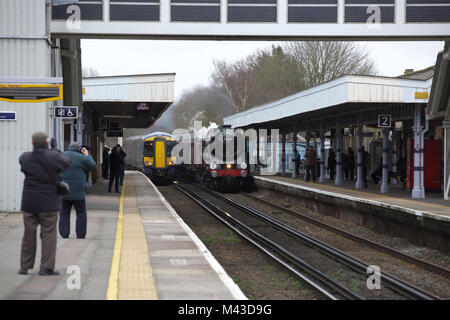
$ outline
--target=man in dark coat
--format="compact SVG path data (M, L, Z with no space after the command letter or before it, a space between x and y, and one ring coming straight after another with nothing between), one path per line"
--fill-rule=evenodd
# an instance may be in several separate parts
M42 253L39 275L59 275L58 271L54 270L56 253L57 237L57 232L56 228L58 216L58 212L61 206L61 202L57 192L57 184L59 180L59 174L70 166L70 159L62 153L57 150L49 149L48 142L48 136L42 132L37 132L32 136L33 152L26 152L20 156L19 161L21 169L25 176L22 198L21 210L23 211L24 227L24 235L22 241L20 267L19 274L27 274L28 270L34 267L36 248L36 234L37 226L40 225L41 229Z
M127 155L123 150L123 149L118 143L117 148L119 148L120 160L121 158L120 165L120 186L124 185L123 184L124 177L125 173L125 158Z
M330 180L334 180L334 179L336 164L335 151L334 153L333 149L329 149L328 161L327 166L328 164L328 168L330 175Z
M121 161L120 150L118 146L115 146L112 150L111 154L109 155L110 171L110 178L108 192L111 192L112 187L114 180L115 182L115 192L119 194L119 184L121 168Z
M59 229L60 235L64 238L68 238L70 233L70 214L72 206L74 206L76 213L76 232L77 238L82 239L86 237L87 223L87 217L85 197L86 195L86 175L92 170L96 169L96 163L89 154L87 148L81 148L79 144L75 143L71 143L64 154L71 159L71 164L69 168L60 175L61 179L69 184L70 188L69 194L62 196L63 203L59 221Z
M103 156L102 171L102 175L104 179L108 179L109 169L109 148L106 146L104 146L103 151Z
M313 148L309 146L307 150L305 155L306 161L305 160L306 170L306 181L310 181L310 175L312 172L312 178L314 182L316 179L316 170L315 172L316 164L316 160L317 156L316 152Z
M369 164L369 158L370 156L368 152L366 150L365 152L364 146L361 147L362 151L362 178L365 188L369 187L368 186L367 177L367 171Z
M348 167L349 173L349 179L352 180L354 179L355 165L356 161L355 160L355 155L353 150L350 146L347 153L348 157L349 169Z

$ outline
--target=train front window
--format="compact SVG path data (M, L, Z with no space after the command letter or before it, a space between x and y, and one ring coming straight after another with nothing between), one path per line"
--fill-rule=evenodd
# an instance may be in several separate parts
M146 141L144 144L144 156L150 157L154 155L154 152L153 141Z
M171 156L172 151L173 149L177 144L177 142L175 141L166 141L166 154L167 156Z

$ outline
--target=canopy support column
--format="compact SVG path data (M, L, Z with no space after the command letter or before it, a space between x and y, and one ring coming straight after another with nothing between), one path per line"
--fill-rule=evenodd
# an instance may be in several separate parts
M363 156L362 135L361 115L359 114L358 113L357 121L356 137L357 157L357 177L355 185L356 190L357 189L361 189L364 187L363 170Z
M326 172L325 165L325 153L324 136L325 131L324 131L322 123L320 125L320 138L321 142L320 157L320 174L319 183L324 183L325 181L325 170Z
M382 131L382 152L383 150L382 159L382 180L380 193L388 193L389 189L388 183L389 175L389 168L388 159L389 145L388 143L390 128L383 128Z
M342 185L342 161L343 143L342 126L341 121L342 120L338 119L336 130L336 170L335 185Z

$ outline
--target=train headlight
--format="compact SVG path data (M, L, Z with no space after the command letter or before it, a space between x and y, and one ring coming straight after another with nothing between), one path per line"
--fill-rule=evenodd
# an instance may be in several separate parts
M211 163L210 166L211 169L214 170L218 167L217 166L216 163Z
M216 178L218 175L217 171L213 170L211 173L211 176L214 178Z
M148 161L145 161L145 165L148 166L152 164Z
M245 162L240 165L241 169L245 169L243 170L247 169L247 165Z
M232 168L232 164L227 164L226 167L227 169L231 169Z
M244 177L244 179L247 175L248 174L247 171L243 170L241 170L241 177Z

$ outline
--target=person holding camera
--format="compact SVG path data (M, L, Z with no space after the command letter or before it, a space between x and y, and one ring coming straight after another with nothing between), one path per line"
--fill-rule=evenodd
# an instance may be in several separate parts
M96 169L96 163L90 155L88 151L85 147L81 147L78 143L71 143L64 154L71 160L71 164L69 168L60 175L61 179L69 184L70 190L68 194L62 196L62 210L60 211L59 228L60 235L64 238L68 238L70 233L70 214L72 206L74 206L76 213L76 235L78 239L84 239L87 232L87 215L85 198L86 194L86 177L89 172Z
M24 231L21 248L20 268L19 274L27 274L29 269L33 269L35 260L36 248L37 227L40 225L41 231L41 243L42 251L39 275L59 275L58 271L54 270L57 244L57 228L58 212L61 206L61 201L58 195L58 190L59 174L70 166L70 160L67 156L55 149L49 149L49 142L47 134L43 132L37 132L32 135L33 152L24 152L20 157L19 161L21 169L25 176L22 196L21 211L23 211Z

